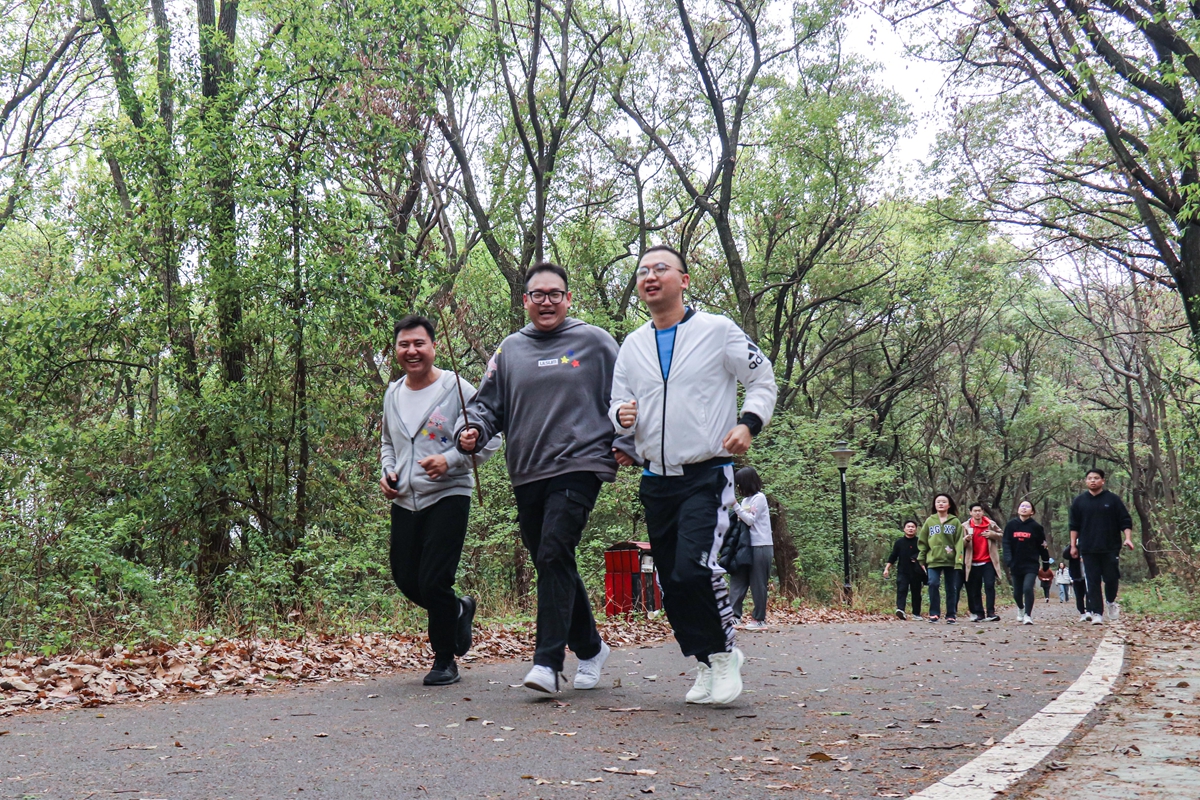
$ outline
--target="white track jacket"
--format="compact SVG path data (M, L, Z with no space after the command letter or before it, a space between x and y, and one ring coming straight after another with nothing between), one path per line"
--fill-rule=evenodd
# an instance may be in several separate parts
M662 377L655 331L650 321L628 335L620 349L614 370L609 416L617 431L627 433L617 419L617 408L636 398L638 415L633 428L636 453L655 475L682 475L684 466L731 454L721 445L726 435L738 423L737 382L746 387L742 412L756 415L764 426L770 421L778 394L771 363L737 324L723 316L690 310L677 328L669 371L666 380Z

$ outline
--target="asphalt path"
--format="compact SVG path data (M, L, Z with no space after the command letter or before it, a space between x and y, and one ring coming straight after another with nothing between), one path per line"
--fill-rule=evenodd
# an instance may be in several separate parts
M448 687L424 688L421 672L281 689L272 692L40 712L0 720L0 798L322 798L377 797L421 798L704 797L824 796L842 798L906 796L958 768L1028 718L1074 681L1088 665L1101 629L1075 623L1074 603L1038 605L1035 626L1018 625L1007 608L1002 623L932 624L922 621L784 626L738 636L746 656L744 695L729 707L687 706L682 699L694 676L673 642L613 651L598 689L546 697L518 686L529 664L510 662L467 666L461 683Z

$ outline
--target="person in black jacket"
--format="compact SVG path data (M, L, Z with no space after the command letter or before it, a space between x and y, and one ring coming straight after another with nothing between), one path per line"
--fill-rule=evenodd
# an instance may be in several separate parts
M1009 520L1004 529L1002 544L1004 561L1011 568L1014 598L1018 606L1018 621L1028 625L1033 625L1031 615L1034 605L1034 591L1037 581L1039 568L1048 564L1050 560L1044 529L1033 517L1035 511L1031 501L1022 501L1018 508L1018 516Z
M907 618L904 610L906 597L911 593L912 614L917 618L921 617L922 598L922 587L926 581L926 574L918 559L917 523L912 520L906 520L903 526L904 535L896 540L883 572L884 579L888 577L891 568L894 563L897 569L896 580L896 606L895 615L902 620Z
M1080 558L1071 556L1071 549L1069 545L1063 550L1062 559L1066 564L1072 583L1071 587L1074 591L1076 605L1080 615L1080 622L1090 621L1091 617L1085 610L1085 582Z
M1119 557L1122 544L1132 550L1132 519L1123 501L1115 494L1105 489L1105 474L1101 469L1088 470L1085 480L1088 489L1073 500L1069 513L1070 540L1071 555L1081 557L1086 585L1086 613L1091 615L1092 624L1101 625L1106 611L1111 619L1116 619L1119 612L1117 597L1120 576ZM1101 605L1101 581L1105 605Z

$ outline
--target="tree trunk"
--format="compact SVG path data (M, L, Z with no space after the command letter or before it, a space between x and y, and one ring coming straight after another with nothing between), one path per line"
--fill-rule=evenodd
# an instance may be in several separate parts
M774 552L775 565L779 583L780 596L788 599L799 597L801 588L800 582L795 566L798 550L789 528L785 509L775 498L768 497Z

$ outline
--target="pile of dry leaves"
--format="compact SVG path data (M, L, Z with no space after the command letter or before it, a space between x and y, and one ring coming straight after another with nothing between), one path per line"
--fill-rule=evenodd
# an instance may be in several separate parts
M15 654L0 658L0 716L18 709L40 709L71 705L94 706L118 702L139 701L181 693L215 694L223 690L256 691L289 682L340 681L402 670L426 670L432 657L423 635L362 634L344 637L305 637L299 640L227 639L184 641L174 645L151 645L128 651L122 647L53 657ZM524 658L532 654L535 639L531 625L493 625L476 630L475 645L464 662ZM619 618L600 622L602 638L614 647L636 646L671 636L665 617L627 621ZM791 624L862 621L887 618L843 609L772 609L771 623Z

